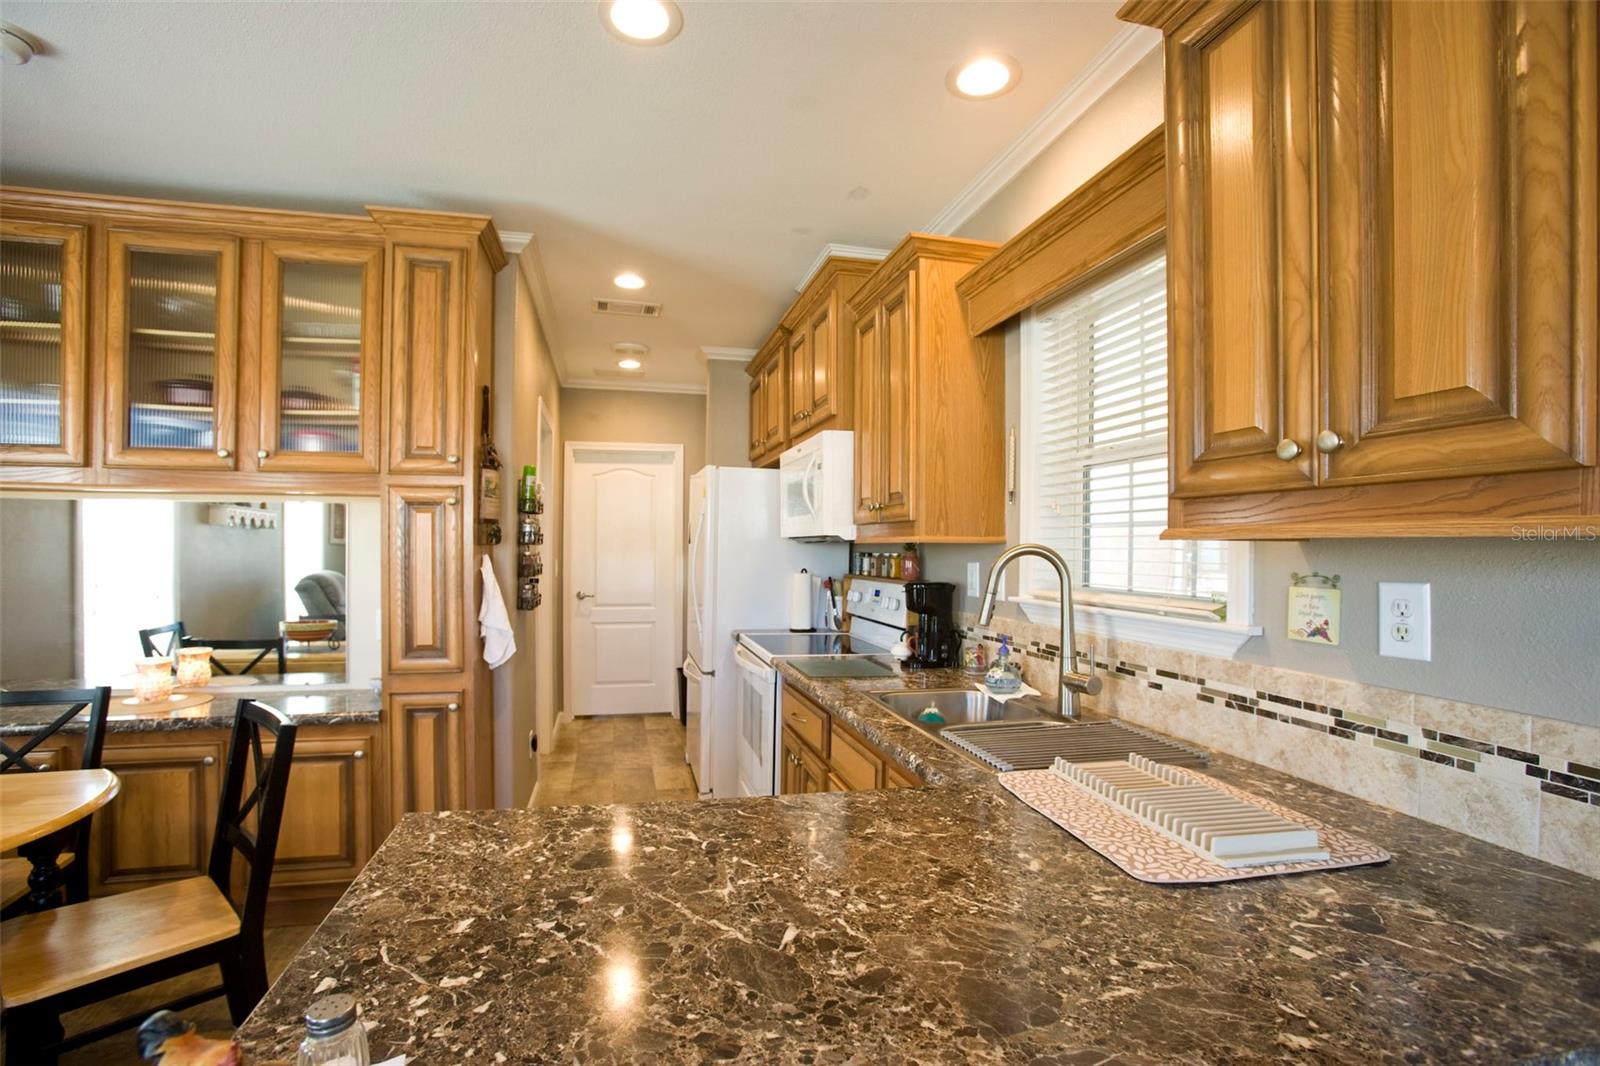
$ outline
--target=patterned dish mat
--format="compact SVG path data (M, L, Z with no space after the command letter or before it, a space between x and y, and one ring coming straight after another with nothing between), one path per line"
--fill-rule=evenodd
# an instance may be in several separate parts
M1189 884L1221 882L1382 863L1390 860L1393 855L1365 840L1256 795L1191 770L1175 768L1197 782L1318 831L1320 845L1329 852L1329 859L1232 868L1210 861L1175 840L1161 834L1082 787L1046 769L999 773L1001 786L1136 879L1156 884Z

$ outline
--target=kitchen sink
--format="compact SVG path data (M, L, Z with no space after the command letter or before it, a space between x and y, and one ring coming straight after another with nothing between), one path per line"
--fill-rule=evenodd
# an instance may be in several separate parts
M874 694L875 701L990 769L1006 771L1049 767L1058 756L1071 762L1121 760L1134 752L1162 763L1196 766L1207 764L1204 753L1115 720L1065 720L1055 713L1054 705L1039 696L1023 697L1002 703L975 689L915 690Z
M915 690L875 694L874 698L892 712L936 734L943 726L1006 721L1026 721L1057 717L1052 704L1036 696L1022 697L1002 703L975 689L951 689L947 690Z

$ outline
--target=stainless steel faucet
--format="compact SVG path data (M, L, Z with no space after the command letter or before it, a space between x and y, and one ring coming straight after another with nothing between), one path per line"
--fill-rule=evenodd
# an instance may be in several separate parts
M1058 709L1063 718L1079 717L1080 695L1094 695L1101 690L1101 680L1093 673L1093 654L1090 655L1090 670L1086 673L1078 671L1078 655L1076 651L1071 577L1065 562L1059 553L1044 545L1035 543L1023 543L1008 548L996 559L989 572L978 622L986 626L992 619L996 597L1004 571L1014 560L1030 556L1045 560L1056 570L1061 586L1062 671Z

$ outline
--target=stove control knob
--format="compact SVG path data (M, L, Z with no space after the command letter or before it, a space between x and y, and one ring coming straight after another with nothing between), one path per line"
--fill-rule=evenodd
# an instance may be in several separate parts
M897 598L892 597L888 599L887 604L890 610L898 611L902 608L901 600Z
M852 590L848 595L848 602L853 604L861 601L862 597L860 592L856 590Z

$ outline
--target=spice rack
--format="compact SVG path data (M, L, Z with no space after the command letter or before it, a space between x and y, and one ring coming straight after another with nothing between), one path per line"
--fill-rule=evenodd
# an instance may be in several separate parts
M544 510L542 491L533 468L527 466L519 486L518 497L517 610L532 610L541 605L542 599L539 584L544 568L541 549L543 544L542 517Z

